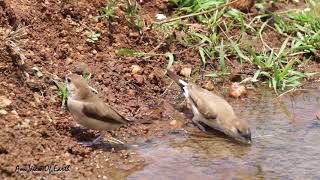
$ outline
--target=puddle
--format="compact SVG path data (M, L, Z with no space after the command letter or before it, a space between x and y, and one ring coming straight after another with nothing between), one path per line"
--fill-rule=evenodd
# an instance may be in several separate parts
M320 93L315 91L308 91L292 97L288 95L277 101L270 92L265 92L258 96L241 101L234 101L232 104L238 114L249 121L254 139L252 146L244 146L233 142L222 136L214 136L209 138L178 134L174 135L169 135L162 139L157 139L150 143L140 147L136 152L146 159L146 163L143 168L127 176L128 179L161 179L165 180L170 179L181 179L185 180L198 178L202 180L207 179L246 179L250 178L259 179L275 179L320 179L320 121L316 120L315 115L317 108L320 108Z

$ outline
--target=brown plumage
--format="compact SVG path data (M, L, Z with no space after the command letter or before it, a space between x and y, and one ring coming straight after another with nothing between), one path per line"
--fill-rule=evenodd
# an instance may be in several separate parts
M245 120L238 118L234 112L232 107L227 101L211 92L196 85L191 83L188 83L178 78L179 77L168 70L167 72L168 76L172 79L181 87L188 102L191 106L194 116L192 120L201 130L206 131L199 122L201 122L230 136L242 142L251 144L251 132L247 122Z
M72 74L67 76L66 77L66 82L69 93L67 104L70 111L75 121L81 125L90 129L104 131L113 130L120 127L120 126L129 122L121 115L110 106L106 104L95 94L91 91L87 82L87 81L78 75ZM100 136L93 142L97 142L101 138ZM105 135L103 133L101 136Z

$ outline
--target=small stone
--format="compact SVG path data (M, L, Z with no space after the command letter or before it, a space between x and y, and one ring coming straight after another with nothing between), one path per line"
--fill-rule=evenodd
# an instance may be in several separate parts
M5 115L9 113L5 110L3 109L2 109L0 109L0 115Z
M171 120L169 124L174 127L177 128L182 128L183 124L181 121L177 120L172 120L172 122Z
M136 38L140 36L138 32L130 32L129 35L129 37Z
M92 54L97 54L97 51L96 50L92 50Z
M209 82L208 80L204 87L206 89L210 91L214 90L214 85L212 81L213 80L209 80Z
M163 14L156 14L156 16L155 16L157 20L161 21L166 19L167 17Z
M41 102L42 96L41 96L37 93L35 91L34 96L35 101L37 104L41 104Z
M143 71L143 67L142 69L139 65L133 65L131 66L132 72L132 74L140 74L141 75Z
M190 77L192 69L187 67L183 68L182 69L180 72L181 75L185 77Z
M31 102L29 103L32 107L36 108L34 107L37 107L35 102Z
M142 75L134 74L133 77L139 85L145 84L144 83L144 79Z
M131 89L128 90L128 95L131 96L135 96L136 95L136 91Z
M0 96L0 108L3 108L8 106L13 102L4 96Z
M18 116L18 114L16 110L12 110L11 113L12 114Z
M72 63L73 61L74 60L68 57L66 60L66 62L68 65Z
M79 51L83 51L84 49L84 47L82 46L78 46L75 48Z
M244 86L239 84L240 83L233 83L231 86L229 96L236 98L237 98L241 96L247 95L247 91L245 87Z

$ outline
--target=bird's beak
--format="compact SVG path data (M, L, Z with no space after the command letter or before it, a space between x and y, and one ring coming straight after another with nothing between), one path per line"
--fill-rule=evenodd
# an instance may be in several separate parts
M251 132L250 131L246 133L244 133L238 134L241 136L239 138L241 142L245 143L250 145L252 141L251 140Z

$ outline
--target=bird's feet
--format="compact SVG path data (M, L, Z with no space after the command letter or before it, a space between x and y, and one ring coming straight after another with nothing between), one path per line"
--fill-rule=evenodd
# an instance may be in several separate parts
M117 139L110 136L111 137L108 137L104 138L105 134L105 132L101 132L101 133L97 138L92 141L86 142L80 142L79 144L86 147L90 147L96 145L102 144L105 139L108 143L112 144L121 145L125 145L125 143Z
M100 144L102 143L101 139L102 140L105 134L104 132L101 132L99 136L95 139L93 141L85 142L80 142L79 144L83 146L88 147Z
M108 138L103 139L112 144L115 144L124 145L125 143L115 138L111 137L106 137Z
M102 142L100 142L87 141L83 142L79 142L79 144L85 147L91 147L101 143Z

